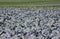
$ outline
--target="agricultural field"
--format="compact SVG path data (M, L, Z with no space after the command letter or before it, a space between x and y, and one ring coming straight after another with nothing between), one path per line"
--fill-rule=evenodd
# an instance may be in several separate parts
M48 8L44 9L41 8L39 9L25 8L0 8L0 39L60 39L60 8L54 9L56 8L52 9L50 8L49 10Z
M0 39L60 39L60 0L0 0Z

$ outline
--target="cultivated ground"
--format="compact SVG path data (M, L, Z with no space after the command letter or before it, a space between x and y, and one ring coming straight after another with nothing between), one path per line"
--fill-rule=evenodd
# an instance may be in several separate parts
M43 8L38 9L26 8L0 8L0 39L60 39L60 8L54 9L56 8L48 9L41 9Z

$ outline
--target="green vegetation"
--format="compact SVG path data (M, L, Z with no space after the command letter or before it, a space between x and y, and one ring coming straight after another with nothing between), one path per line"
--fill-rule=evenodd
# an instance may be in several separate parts
M38 3L38 5L43 4L60 4L60 0L0 0L0 7L42 7L46 7L46 6L38 6L37 5ZM35 5L37 6L20 6L21 5ZM47 7L54 7L52 6L47 6ZM55 7L60 7L60 6L54 6ZM15 5L20 5L18 6ZM2 5L3 5L4 6L2 6ZM9 6L6 6L7 5ZM13 6L14 5L16 6Z
M60 8L60 6L0 6L0 8Z
M60 0L0 0L0 4L56 4L60 3Z

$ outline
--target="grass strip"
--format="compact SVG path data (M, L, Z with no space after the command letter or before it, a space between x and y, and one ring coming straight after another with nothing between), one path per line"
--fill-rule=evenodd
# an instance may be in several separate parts
M0 8L60 8L60 6L0 6Z

